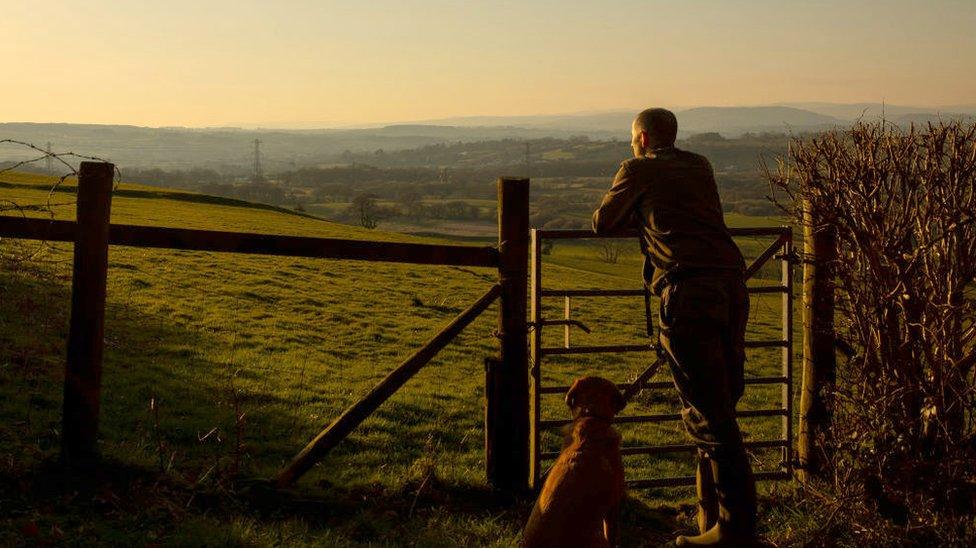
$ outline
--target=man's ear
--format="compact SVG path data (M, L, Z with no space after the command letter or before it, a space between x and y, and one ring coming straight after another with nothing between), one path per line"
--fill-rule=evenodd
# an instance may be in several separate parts
M647 131L641 130L639 137L642 148L649 148L650 144L650 137Z

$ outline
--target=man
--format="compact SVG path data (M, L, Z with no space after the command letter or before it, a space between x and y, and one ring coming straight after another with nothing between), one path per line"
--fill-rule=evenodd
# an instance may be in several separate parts
M756 516L755 482L736 418L735 407L743 392L744 338L749 302L744 280L744 261L726 226L711 166L704 157L674 147L678 124L672 112L658 108L642 111L632 123L633 158L622 163L611 187L593 217L593 230L598 234L611 234L634 228L639 229L641 249L645 257L643 276L645 285L660 298L660 343L667 356L683 404L682 417L687 431L699 448L698 482L700 536L678 536L678 546L750 545L755 538Z

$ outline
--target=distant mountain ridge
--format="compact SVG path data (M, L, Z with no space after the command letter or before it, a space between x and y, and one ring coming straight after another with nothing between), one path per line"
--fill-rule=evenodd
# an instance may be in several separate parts
M202 166L245 173L253 160L253 139L261 140L262 160L270 170L337 162L343 151L360 152L405 149L445 143L515 139L565 138L580 136L601 140L628 140L631 122L637 109L620 109L611 111L525 116L472 116L420 121L365 128L299 129L188 128L178 127L152 128L135 126L56 123L0 123L0 137L31 142L41 146L50 141L56 151L74 151L110 159L128 166L169 168ZM715 132L729 138L748 133L804 133L848 125L857 118L874 119L882 115L898 125L921 124L949 119L975 120L976 104L942 108L887 105L877 103L792 103L776 105L721 107L675 108L679 123L679 136ZM34 155L32 151L11 146L0 146L0 161L23 159Z
M785 131L791 129L816 129L844 122L833 117L802 109L783 106L756 106L752 107L698 107L676 111L680 132L686 135L692 133L717 132L729 135L738 135L746 132ZM497 126L509 126L536 129L574 131L585 134L596 132L607 133L629 140L629 128L637 110L618 110L598 113L529 116L463 117L422 121L417 124L434 124L463 127L468 126L488 127Z
M895 120L907 115L917 115L921 114L938 116L969 115L976 113L976 104L935 107L896 105L881 103L853 103L849 104L822 102L777 103L777 106L791 107L815 112L848 121L852 121L861 118L877 118L884 117L890 120Z
M818 102L751 106L706 106L681 109L674 109L679 122L679 129L683 134L715 132L731 137L748 132L793 132L816 131L850 123L859 118L874 119L883 116L896 123L908 123L914 121L972 117L976 110L976 104L947 107L923 107L888 105L877 103L842 104ZM597 132L628 138L629 126L638 109L630 109L588 113L522 116L488 116L458 117L419 121L412 124L421 125L438 125L458 127L497 127L504 126L543 130L547 129L586 134Z
M806 131L844 124L844 121L830 116L803 109L781 106L757 106L755 107L700 107L677 112L679 128L689 133L716 132L726 134L739 134L749 132L776 131Z

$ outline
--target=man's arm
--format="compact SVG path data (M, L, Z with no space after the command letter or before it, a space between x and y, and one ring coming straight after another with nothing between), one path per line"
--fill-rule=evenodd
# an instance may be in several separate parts
M593 231L600 235L617 233L634 228L637 224L636 207L639 201L642 190L636 177L628 163L623 163L618 171L610 189L603 198L600 207L593 213L592 222Z

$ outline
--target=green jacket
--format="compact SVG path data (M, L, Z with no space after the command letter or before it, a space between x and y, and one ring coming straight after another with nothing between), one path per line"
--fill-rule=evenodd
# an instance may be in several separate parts
M630 159L622 163L610 189L593 215L593 230L602 236L637 228L640 233L641 249L645 257L643 279L658 296L669 280L684 274L712 273L727 276L745 271L744 259L726 227L711 165L703 156L675 148L656 149L644 157Z

